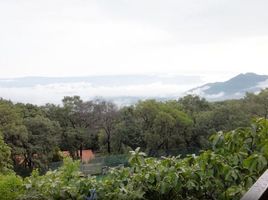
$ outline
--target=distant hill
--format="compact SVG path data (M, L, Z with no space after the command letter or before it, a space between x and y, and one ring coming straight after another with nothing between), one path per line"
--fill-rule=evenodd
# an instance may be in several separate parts
M177 99L180 94L192 88L205 83L199 76L193 75L165 74L148 74L146 75L111 75L95 76L73 77L30 77L8 78L0 78L0 97L11 100L15 102L31 103L41 105L48 103L53 103L60 104L64 96L68 96L79 95L83 100L87 100L97 98L103 98L114 102L119 105L130 105L136 103L137 101L152 98L160 100L173 99Z
M247 73L243 74L240 74L224 82L221 82L209 83L196 88L190 90L185 93L190 94L195 94L204 97L209 100L212 101L231 99L235 99L242 98L245 94L247 92L251 92L255 93L260 91L260 90L265 88L268 87L268 76L266 75L260 75L253 73Z
M25 77L6 79L0 78L0 87L12 88L13 87L30 87L38 85L48 85L58 83L64 84L85 83L89 83L93 86L115 86L130 85L149 84L157 82L161 82L167 84L184 84L188 82L191 83L196 83L194 84L200 83L200 76L193 76L175 75L171 76L151 75L104 75L102 76L95 76L73 77L39 77L35 76L31 77Z
M80 95L82 99L87 100L97 98L103 98L112 101L121 106L126 105L130 105L142 100L153 98L161 101L178 99L186 94L197 94L211 101L215 101L229 99L237 99L243 97L246 92L257 92L264 88L268 87L268 76L264 75L259 75L252 73L240 74L224 82L209 83L204 85L204 79L202 80L201 76L191 75L175 75L171 74L167 75L156 74L150 75L118 75L96 76L72 77L33 77L7 78L0 78L0 97L11 100L15 102L31 103L41 105L48 103L53 103L60 104L64 96Z

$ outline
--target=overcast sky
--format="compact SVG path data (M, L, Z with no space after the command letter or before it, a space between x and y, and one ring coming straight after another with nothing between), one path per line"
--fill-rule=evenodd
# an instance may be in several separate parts
M154 73L167 74L204 74L211 80L223 79L241 72L254 72L268 75L268 0L262 0L22 0L0 0L0 77L37 76L65 76L127 74L150 74Z

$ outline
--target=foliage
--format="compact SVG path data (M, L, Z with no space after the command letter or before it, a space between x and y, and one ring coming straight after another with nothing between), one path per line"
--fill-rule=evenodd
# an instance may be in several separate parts
M122 136L122 143L127 145L133 141L132 148L135 147L136 149L138 144L142 149L147 151L151 155L155 155L158 150L162 149L167 151L171 148L179 146L186 146L191 137L190 128L192 124L192 121L187 114L182 111L177 103L172 101L170 102L158 102L154 100L149 100L140 102L134 107L129 109L125 109L123 113L124 118L121 119L120 126L118 126L118 131ZM134 131L129 133L125 131L127 130Z
M16 157L17 155L21 155L25 153L25 149L24 144L27 143L28 137L28 133L26 128L23 123L23 119L21 116L19 111L12 103L4 101L0 101L0 131L2 132L5 143L10 147L11 147L11 157L14 162L16 161Z
M35 167L46 168L48 164L52 159L54 153L53 149L57 148L57 135L60 129L57 122L50 120L43 115L43 113L38 106L34 106L30 104L17 104L15 105L10 102L2 101L0 103L0 129L3 134L4 140L7 145L11 148L11 158L13 162L14 168L17 172L23 172L27 171L31 171Z
M46 200L55 199L84 199L87 192L87 187L89 187L81 176L79 169L79 161L74 162L69 158L64 159L64 165L57 170L47 172L44 176L40 176L37 170L34 171L31 176L25 179L24 184L25 188L27 192L18 199L42 199Z
M246 110L256 116L262 117L266 119L268 118L268 88L262 90L261 91L259 94L250 93L247 93L245 98L244 101L245 105L245 110Z
M56 171L50 171L45 175L41 176L36 172L24 181L26 196L21 195L21 199L30 199L37 196L41 199L85 199L92 191L96 191L98 199L109 199L114 200L133 199L162 200L174 199L179 200L185 199L194 200L200 199L205 200L218 200L239 199L264 171L267 167L268 153L268 121L264 119L257 119L250 128L240 128L226 133L220 132L211 136L212 149L201 152L199 156L193 155L189 155L185 158L175 157L163 157L160 159L148 157L137 148L135 151L131 151L131 156L129 160L130 166L118 169L111 169L107 175L101 179L96 180L96 177L81 177L79 170L79 163L66 159L63 167Z
M119 108L114 104L108 101L98 99L87 101L83 101L79 96L65 97L62 105L57 105L49 104L40 107L35 105L18 103L14 104L10 101L0 100L0 130L3 136L4 141L10 148L12 162L5 160L6 156L2 156L1 161L6 163L13 164L13 169L19 174L23 176L29 175L31 171L38 168L41 173L46 170L51 162L59 160L58 151L69 151L72 158L77 159L81 157L81 153L83 149L91 149L102 154L123 154L139 147L150 156L156 157L181 154L185 157L185 153L195 153L202 149L204 150L209 149L209 139L210 134L220 131L228 132L238 127L247 127L253 117L262 117L267 118L268 109L267 102L268 92L266 88L258 94L252 94L248 93L245 98L237 100L231 100L219 102L209 102L202 98L189 95L179 99L178 101L167 101L163 102L154 100L149 100L141 101L134 105ZM106 162L117 163L112 159ZM1 151L6 155L6 150Z
M24 145L28 148L26 148L25 158L29 167L31 168L36 167L42 168L46 168L56 152L57 142L58 138L57 137L57 132L59 131L60 127L59 127L57 122L54 122L42 116L37 116L35 117L30 117L26 119L25 120L25 125L28 131L28 143Z
M5 174L10 172L12 167L12 162L10 158L11 154L10 147L5 144L5 142L4 142L2 137L0 133L0 174Z
M24 194L23 184L23 180L19 177L13 174L5 175L1 175L0 173L0 198L4 198L6 200L13 200L20 196Z

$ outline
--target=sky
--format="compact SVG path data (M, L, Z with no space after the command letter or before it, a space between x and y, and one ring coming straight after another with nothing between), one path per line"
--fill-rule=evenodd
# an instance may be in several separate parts
M0 78L9 78L31 76L62 77L74 76L115 75L137 75L141 74L150 75L176 75L199 76L203 83L207 82L224 81L240 73L253 72L260 74L268 74L268 11L268 0L150 0L35 0L0 0ZM142 88L149 88L142 93L158 89L162 83L150 83L155 85L153 90L151 86L136 86ZM161 90L170 92L177 86L172 85L168 90L165 85ZM17 96L18 92L9 95ZM5 88L8 95L10 90ZM121 88L115 88L122 92ZM24 93L20 89L18 93Z
M0 66L1 72L0 77L41 76L71 76L94 75L129 74L198 74L205 75L209 80L216 79L224 79L238 73L251 71L262 74L268 74L268 60L267 56L268 48L268 0L146 0L22 0L0 0Z

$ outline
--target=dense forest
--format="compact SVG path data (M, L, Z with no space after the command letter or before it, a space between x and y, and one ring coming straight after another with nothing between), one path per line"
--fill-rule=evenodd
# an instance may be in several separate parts
M135 105L119 108L114 103L103 100L83 101L77 96L64 98L61 105L48 104L44 106L38 106L30 104L14 103L4 100L0 100L0 131L2 134L5 142L11 149L11 156L15 170L25 169L42 168L46 168L50 162L55 161L59 159L58 150L64 150L69 151L74 159L79 158L79 152L85 149L111 154L126 153L139 147L150 156L171 155L195 153L202 149L209 148L208 139L211 134L220 131L229 131L238 127L243 127L248 126L253 118L259 117L268 118L268 90L264 90L257 94L248 93L243 99L237 100L230 100L219 102L209 102L204 99L197 96L186 96L175 101L159 102L155 100L148 100L139 102ZM20 157L25 158L23 163L17 162Z
M28 188L33 198L37 195L35 199L84 199L90 187L96 189L100 199L238 199L267 166L267 146L262 142L267 140L268 90L266 89L257 94L247 93L243 99L218 102L209 102L202 98L189 95L173 101L160 102L155 100L141 101L134 105L120 108L111 102L99 99L90 101L84 101L77 96L63 98L62 105L48 104L44 106L16 103L1 99L0 104L0 129L1 133L0 142L0 174L10 174L0 184L0 195L5 189L5 181L16 185L24 185L18 193ZM50 163L61 160L60 150L69 151L73 159L79 159L82 149L88 149L105 154L118 154L127 153L132 150L132 155L129 161L130 167L112 171L103 182L92 178L81 178L77 167L77 163L67 159L64 166L57 171L48 173L40 177L34 169L45 172L48 168ZM12 173L13 169L17 174L24 176L33 171L32 176L23 180ZM255 132L249 126L254 122ZM61 189L70 184L69 188ZM145 153L150 158L144 158ZM168 157L172 155L181 157ZM166 157L160 160L160 156ZM139 183L145 183L138 187ZM24 199L30 199L29 195ZM264 120L255 120L260 118ZM59 184L53 183L59 181Z

